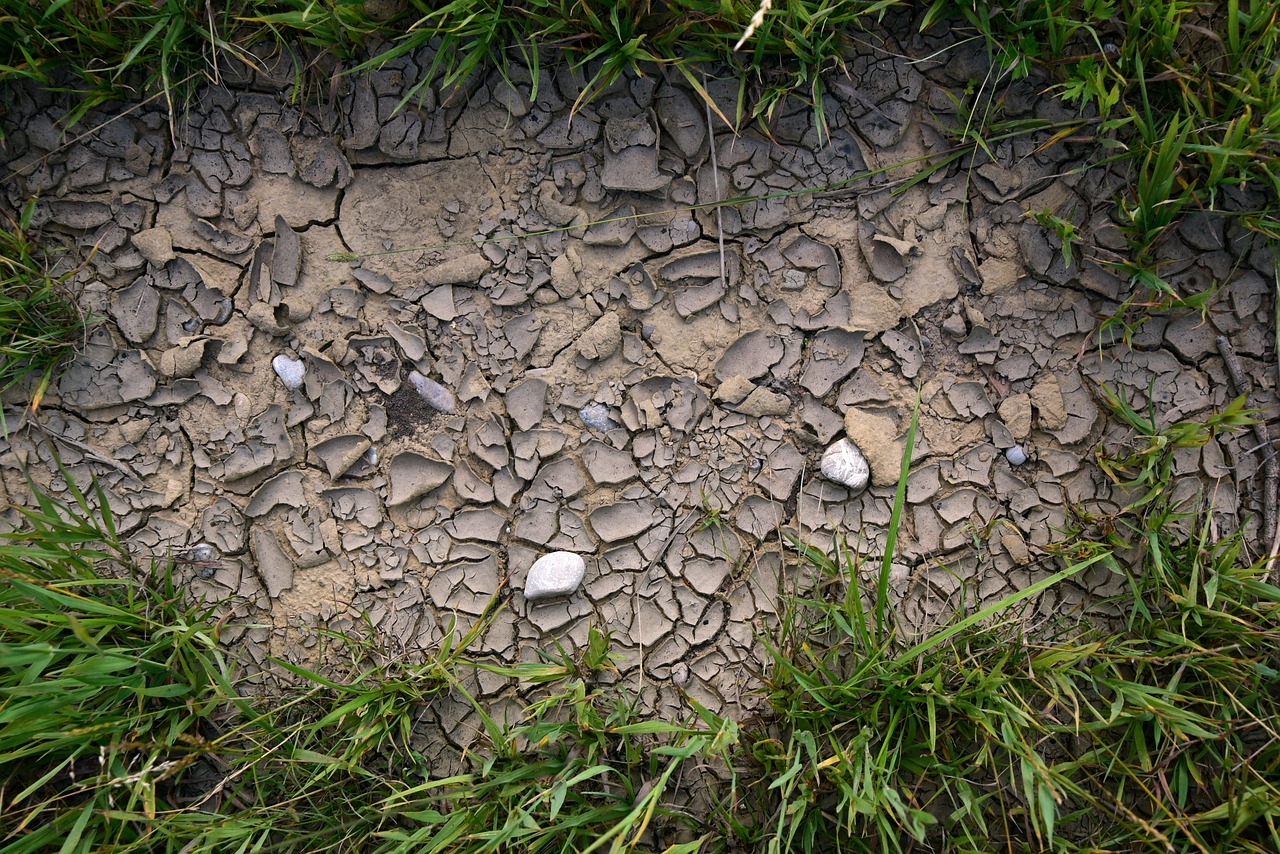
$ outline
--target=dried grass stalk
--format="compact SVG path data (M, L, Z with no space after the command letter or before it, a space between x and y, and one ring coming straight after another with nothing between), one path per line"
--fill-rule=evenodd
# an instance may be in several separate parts
M738 42L733 46L735 51L739 50L747 40L749 40L758 28L763 24L765 16L771 9L772 5L772 0L761 0L761 4L751 19L746 30Z

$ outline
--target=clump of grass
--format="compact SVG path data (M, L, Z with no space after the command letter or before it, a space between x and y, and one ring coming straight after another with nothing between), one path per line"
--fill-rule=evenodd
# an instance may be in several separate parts
M1197 431L1180 422L1131 462L1141 499L1109 527L1129 533L1112 541L1077 542L1063 569L1000 601L971 613L962 599L952 617L919 639L906 630L886 593L889 559L870 572L858 555L837 539L833 556L801 544L798 557L823 571L824 586L844 593L792 602L776 644L769 696L777 715L773 732L751 735L751 754L760 765L758 842L770 852L947 850L1261 852L1280 848L1280 591L1266 582L1263 563L1242 559L1240 533L1214 538L1208 517L1171 506L1157 482L1171 473L1157 458L1244 417L1237 412ZM1130 591L1117 603L1129 619L1122 626L1097 626L1079 618L1032 626L1021 609L1037 594L1099 562L1128 577ZM1135 564L1120 557L1140 544L1142 557ZM892 518L902 514L900 494Z
M100 522L92 505L67 478L74 500L66 504L37 493L37 506L23 511L28 528L0 536L0 766L6 769L0 791L0 837L7 852L103 850L136 843L140 830L120 815L133 812L154 821L169 805L176 782L208 751L208 723L228 693L226 665L204 613L185 605L168 572L154 579L139 577L110 529L110 517Z
M1011 4L974 0L935 0L922 20L926 27L944 19L963 19L985 39L1002 77L1022 78L1037 68L1049 76L1059 97L1081 109L1081 121L1074 133L1090 133L1113 153L1103 161L1126 173L1129 187L1118 200L1120 220L1130 239L1132 255L1114 265L1139 291L1175 297L1174 289L1159 276L1160 241L1188 211L1201 210L1239 218L1246 226L1273 239L1280 236L1280 86L1280 1L1203 3L1186 0L1019 0Z
M29 236L34 207L34 202L27 205L16 220L3 214L8 222L0 225L0 391L5 391L31 378L33 383L30 395L32 409L37 407L49 385L80 343L86 320L66 291L66 276L54 276L42 248Z
M58 501L36 491L23 528L0 536L0 827L0 846L7 852L200 852L253 851L480 852L500 850L646 851L656 829L700 828L703 822L673 809L673 778L689 762L723 761L738 737L736 725L700 709L684 724L642 719L616 681L607 632L592 629L583 654L506 667L467 660L468 647L483 634L500 602L466 631L451 632L423 662L391 664L360 638L338 636L355 674L342 680L278 661L303 682L274 697L243 697L209 609L190 605L165 566L140 573L116 535L104 495L79 493L68 476L71 501ZM458 752L462 772L440 776L411 747L420 713L447 693L473 707L485 732L473 749ZM462 675L476 666L542 690L517 721L499 723L466 691ZM701 842L674 845L671 852L699 851Z

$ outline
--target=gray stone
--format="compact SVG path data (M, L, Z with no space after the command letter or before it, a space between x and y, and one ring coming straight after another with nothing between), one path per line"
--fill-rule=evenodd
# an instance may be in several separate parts
M508 414L516 424L519 430L530 430L540 422L545 410L545 401L548 388L546 381L536 377L531 377L522 381L506 392L504 400Z
M429 286L436 287L444 285L465 284L474 286L490 268L490 261L482 254L470 254L431 266L425 272L424 283Z
M735 376L751 380L761 377L782 360L785 350L781 337L762 329L757 329L742 336L727 348L716 364L715 376L722 381Z
M453 473L453 468L448 464L435 460L428 459L413 452L406 451L398 454L392 459L389 469L389 485L388 505L395 506L405 504L431 492L443 485Z
M579 409L579 416L585 425L593 430L603 433L610 431L618 426L610 416L608 407L601 403L593 403Z
M596 535L606 543L612 543L637 536L650 528L658 522L655 505L649 499L608 505L596 509L589 514L588 520Z
M172 237L167 229L160 227L140 231L132 235L131 242L147 262L160 268L176 257L173 251Z
M527 601L534 601L569 596L577 590L585 574L585 560L580 556L571 552L557 551L540 557L529 569L524 588L524 595Z
M664 189L670 182L672 178L659 170L657 148L650 146L630 146L616 152L607 150L600 180L605 189L618 191L648 193Z

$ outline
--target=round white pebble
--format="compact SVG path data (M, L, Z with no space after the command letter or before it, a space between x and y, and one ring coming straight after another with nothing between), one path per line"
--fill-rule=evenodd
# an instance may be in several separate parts
M857 445L848 439L841 439L828 448L821 459L820 470L824 477L855 492L859 491L866 487L870 474L867 460Z
M305 373L305 365L301 360L295 359L281 353L272 359L272 367L282 383L287 389L300 389L303 384Z
M1026 462L1028 458L1026 452L1021 445L1014 445L1006 450L1005 455L1008 462L1014 466L1018 466Z
M536 560L529 569L524 588L525 600L532 601L571 595L578 587L584 577L585 569L585 561L580 555L564 551L558 551L547 554Z

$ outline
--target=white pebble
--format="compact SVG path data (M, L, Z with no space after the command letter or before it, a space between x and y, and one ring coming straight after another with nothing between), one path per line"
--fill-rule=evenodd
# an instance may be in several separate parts
M862 490L868 483L870 471L866 458L854 443L848 439L841 439L828 448L821 459L820 470L824 477L855 492Z
M564 551L556 551L543 556L535 561L529 570L524 588L525 599L531 601L571 595L576 590L584 577L585 569L585 561L580 555Z
M433 409L446 414L451 414L455 411L456 405L455 397L447 388L413 370L409 375L408 379L421 398Z
M1026 451L1019 445L1014 445L1006 450L1005 455L1008 462L1014 466L1018 466L1026 462L1028 458Z
M302 387L305 374L305 365L301 360L295 359L281 353L272 359L272 367L283 385L289 389L298 389Z

